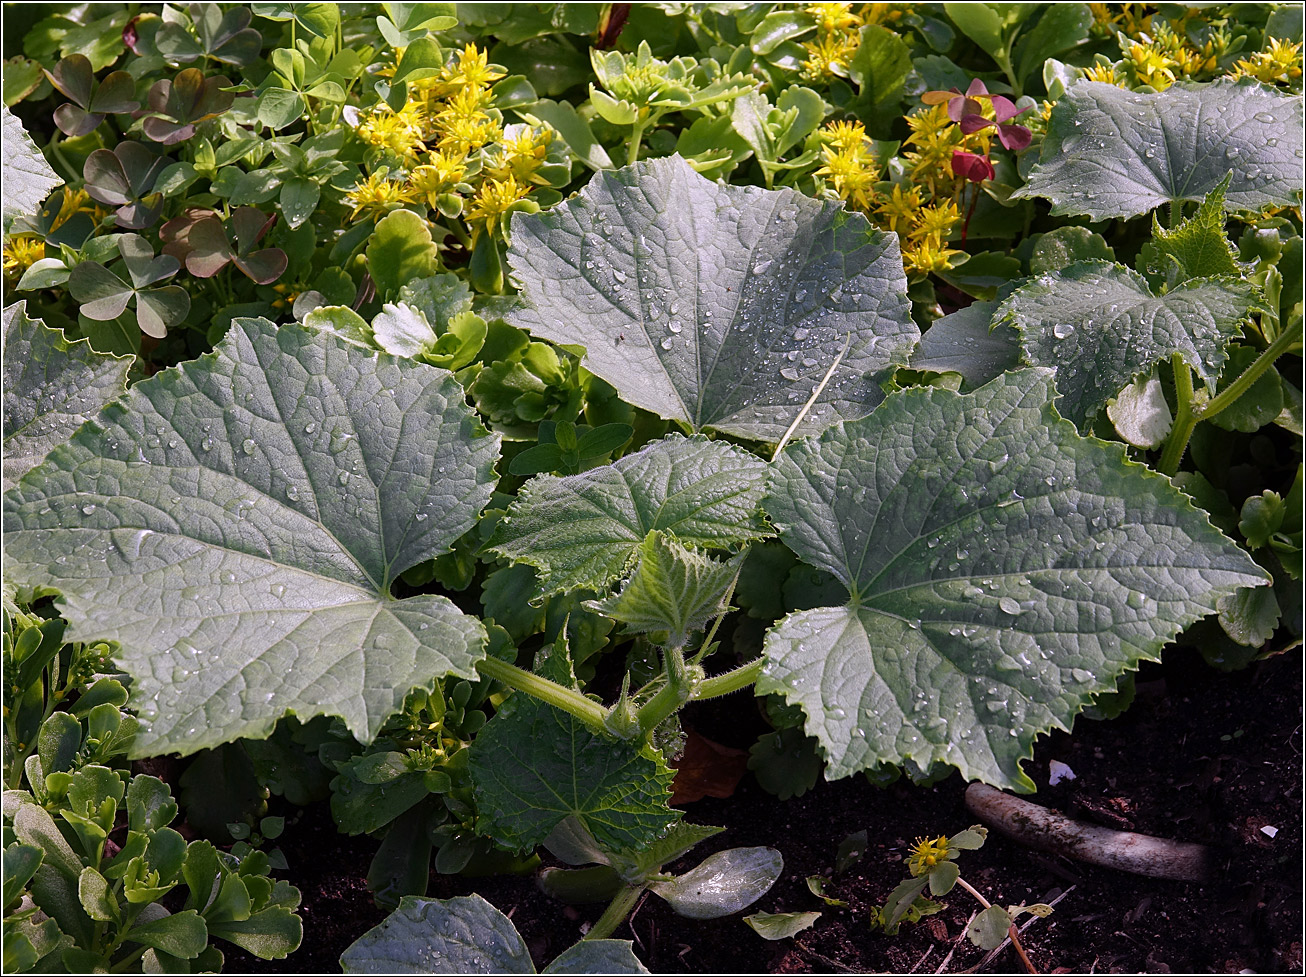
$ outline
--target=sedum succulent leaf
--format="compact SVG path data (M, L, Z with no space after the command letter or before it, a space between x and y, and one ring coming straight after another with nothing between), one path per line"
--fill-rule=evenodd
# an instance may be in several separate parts
M1013 198L1044 197L1052 201L1052 215L1081 214L1096 220L1141 215L1171 201L1201 201L1232 171L1226 202L1230 210L1257 211L1268 206L1291 206L1300 203L1302 190L1303 98L1280 94L1248 78L1238 81L1223 80L1207 85L1179 83L1160 93L1129 92L1110 84L1082 81L1072 85L1053 109L1039 161L1030 172L1027 184L1012 194Z
M852 593L849 604L792 613L767 635L759 693L778 693L803 707L806 731L819 739L831 780L882 764L953 765L967 778L1027 791L1035 786L1019 768L1039 733L1066 727L1094 695L1114 689L1116 680L1240 587L1265 585L1268 576L1164 478L1126 460L1124 446L1082 437L1052 409L1052 373L1042 368L1006 373L969 395L919 387L896 393L866 419L843 423L784 452L765 506L782 538L801 559L835 575Z
M1154 295L1144 279L1132 270L1105 262L1087 261L1032 280L1013 292L995 314L995 322L1017 328L1027 363L1056 369L1059 413L1084 430L1103 407L1134 379L1177 351L1212 392L1227 358L1226 349L1255 303L1251 286L1234 278L1201 279L1185 283L1162 295Z
M883 397L876 380L904 360L920 333L911 319L897 241L833 202L820 202L790 191L718 185L697 174L677 156L598 174L579 195L544 213L514 218L509 261L528 304L510 315L511 322L555 343L584 345L586 367L615 387L624 400L701 431L712 429L747 438L778 441L846 345L844 358L799 430L814 433L838 418L866 415Z
M447 371L366 353L332 336L259 319L238 319L214 353L140 383L29 473L4 498L6 572L16 587L59 590L73 641L120 641L119 664L133 676L132 697L144 723L133 746L139 755L193 751L242 737L265 737L281 715L338 715L361 741L369 741L410 691L449 673L472 679L486 639L483 627L441 596L391 599L390 586L401 571L445 552L472 526L491 493L499 438L485 432L465 405L462 389Z
M24 301L3 309L4 344L3 387L3 485L6 490L58 445L66 442L81 425L124 391L130 359L96 353L86 341L69 342L60 331L46 327L42 320L28 318Z
M665 531L684 544L706 549L733 547L769 534L758 510L767 477L767 465L755 457L723 443L671 435L615 462L571 477L539 476L528 482L498 525L489 545L495 553L537 568L543 595L582 589L599 590L620 577L648 534L654 530Z

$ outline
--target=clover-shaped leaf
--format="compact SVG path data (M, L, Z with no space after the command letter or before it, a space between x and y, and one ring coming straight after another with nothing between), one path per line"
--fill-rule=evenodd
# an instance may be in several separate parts
M143 122L143 132L152 140L170 145L187 140L195 133L195 127L198 123L226 112L234 102L234 93L221 90L231 86L231 81L222 75L206 78L199 69L189 68L182 71L173 79L161 79L150 88L147 98L151 114Z
M84 261L71 270L68 287L80 304L80 313L91 320L102 321L118 318L134 300L137 323L143 333L155 338L164 338L169 327L183 320L190 309L190 298L185 289L175 284L154 289L148 287L175 274L181 265L176 258L168 255L155 256L149 243L138 234L124 234L119 238L118 247L129 281L98 262Z
M231 213L230 226L236 242L234 248L229 238L226 226L215 212L193 208L181 216L167 222L159 232L165 244L163 251L183 262L191 274L203 278L211 278L230 262L257 284L271 284L283 274L288 264L287 254L277 247L254 250L255 246L277 221L276 215L267 215L253 207L238 207Z
M52 85L72 101L59 106L54 113L54 122L69 137L84 135L94 130L107 114L135 112L141 105L135 98L135 81L127 71L114 71L97 83L89 60L81 54L73 54L61 60L52 71L44 72Z
M789 449L779 460L765 507L782 538L802 560L836 575L852 596L848 604L790 613L767 635L759 693L779 693L803 708L807 733L818 738L832 779L887 764L956 765L966 778L1027 791L1035 786L1019 768L1038 733L1069 726L1076 713L1144 659L1153 659L1181 629L1214 610L1220 597L1269 582L1268 576L1165 479L1128 460L1124 446L1082 437L1053 410L1052 373L1044 368L1007 372L969 395L931 387L899 391L867 418L838 425Z
M196 33L192 34L177 19L163 24L158 31L155 43L160 54L172 64L188 63L203 58L238 66L245 66L257 60L261 49L262 38L259 32L249 26L252 18L250 10L244 7L233 7L225 12L216 3L193 3L187 8Z
M1231 171L1235 172L1227 193L1227 207L1232 210L1255 211L1270 205L1291 206L1300 203L1302 190L1303 118L1302 97L1282 95L1249 79L1200 85L1181 82L1159 93L1130 92L1105 83L1080 81L1071 86L1053 109L1039 163L1030 172L1027 184L1011 196L1050 198L1054 215L1083 214L1097 220L1143 214L1158 206L1175 201L1202 201Z
M156 222L162 209L162 196L153 192L158 176L172 161L169 157L158 156L139 142L126 141L119 144L111 151L104 149L95 150L88 156L83 169L86 191L90 197L100 203L117 208L115 215L120 226L134 230L148 228Z

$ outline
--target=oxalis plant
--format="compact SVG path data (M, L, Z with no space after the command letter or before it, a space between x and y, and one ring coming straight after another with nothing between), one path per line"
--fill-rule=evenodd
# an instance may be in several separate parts
M22 672L6 762L6 867L6 932L24 928L23 970L58 954L62 965L212 966L207 940L257 919L278 926L270 957L297 943L290 886L268 880L266 855L233 860L178 841L168 788L120 763L163 753L317 754L330 775L333 811L347 832L387 832L369 878L396 912L344 954L346 970L535 970L513 924L481 898L426 899L427 868L526 867L538 847L566 865L542 876L558 898L609 904L583 941L548 965L551 972L642 970L628 943L609 939L646 890L692 918L728 915L756 902L783 871L774 848L727 849L676 875L667 867L721 829L684 823L668 803L683 707L749 689L782 704L819 752L827 778L961 775L1023 792L1035 787L1021 767L1039 734L1068 727L1190 624L1215 613L1232 633L1266 616L1271 574L1211 521L1199 483L1172 478L1200 423L1239 416L1278 357L1301 344L1300 305L1283 312L1272 260L1249 268L1225 238L1225 212L1294 204L1301 184L1280 151L1252 166L1216 164L1218 146L1254 155L1266 132L1300 134L1301 102L1247 81L1143 94L1074 78L1055 107L1022 195L1050 199L1054 213L1126 218L1160 212L1134 268L1069 233L1038 272L920 332L897 239L831 199L711 182L677 155L599 170L580 193L545 210L512 216L504 280L484 244L478 274L517 293L478 300L440 268L425 222L403 207L378 220L368 246L380 312L316 301L295 323L237 315L212 351L124 388L125 362L66 339L16 303L5 308L6 361L5 580L15 608L54 596L51 619L25 621L5 651ZM717 637L754 557L783 548L821 581L767 629L759 656L733 661ZM149 309L150 286L205 257L196 232L219 218L193 214L162 257L117 243L126 270L115 311ZM1287 501L1275 495L1234 523L1265 563L1300 561ZM113 677L97 720L58 710L51 698L89 648ZM616 79L630 64L603 59L611 111L641 134L688 95L625 118L641 91ZM281 266L238 212L213 264ZM269 104L339 103L288 60ZM161 143L206 120L177 102L176 84L153 98ZM668 78L737 99L736 77L681 64ZM216 54L248 28L201 19L193 42ZM148 174L117 195L152 222ZM935 844L926 883L941 891L947 858ZM118 856L104 855L121 805L127 828ZM190 895L163 908L164 889L184 883ZM492 566L478 596L469 590L478 563ZM1129 147L1102 170L1108 137ZM556 450L523 458L532 437ZM87 94L80 112L114 111Z

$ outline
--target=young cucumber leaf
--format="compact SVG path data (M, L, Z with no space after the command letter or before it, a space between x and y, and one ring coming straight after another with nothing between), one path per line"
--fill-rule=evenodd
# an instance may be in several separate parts
M671 644L682 644L689 633L703 628L724 609L727 593L734 582L743 554L722 563L680 544L672 538L654 529L638 547L638 564L619 592L602 600L586 602L585 607L623 623L632 634L668 630Z
M518 693L510 697L478 735L470 753L470 769L476 792L478 830L509 846L527 850L543 843L568 817L605 851L645 848L662 834L680 815L666 806L673 773L653 748L600 735L575 718L529 695ZM573 685L568 658L559 644L541 668L547 678Z
M757 509L766 484L767 466L757 458L723 443L672 435L608 465L570 477L540 476L527 483L490 540L491 550L505 557L537 567L543 594L582 589L599 590L618 578L650 531L657 529L673 535L682 543L708 549L732 547L769 534Z
M578 196L547 212L514 218L509 260L528 305L510 315L513 323L556 343L584 345L586 367L615 387L623 399L701 431L712 429L754 439L778 441L844 348L848 351L799 430L813 432L842 417L862 416L883 398L875 380L904 359L920 333L911 319L896 236L872 230L863 217L792 192L713 184L675 156L598 174Z
M1059 413L1084 429L1094 421L1100 409L1136 376L1178 351L1212 391L1226 359L1226 348L1254 304L1251 286L1232 278L1194 280L1159 296L1153 294L1142 277L1128 268L1099 261L1079 262L1058 273L1042 276L1018 288L996 312L996 322L1018 329L1027 362L1056 369Z
M1116 680L1239 587L1264 585L1268 576L1164 478L1126 460L1123 447L1080 436L1050 407L1054 392L1050 370L1032 369L1007 373L969 395L919 387L896 393L870 417L840 425L785 452L764 507L798 557L837 576L853 594L849 605L792 613L767 635L759 693L779 693L803 706L808 734L817 737L827 756L829 778L840 777L884 763L952 764L968 779L1029 791L1035 786L1018 767L1039 732L1066 727L1093 695L1113 688Z
M369 742L410 691L449 673L472 679L486 639L482 626L441 596L391 599L389 587L399 572L447 551L473 525L494 484L499 440L478 425L457 382L446 371L368 353L329 335L258 319L238 319L214 353L140 383L29 473L4 498L7 572L18 587L59 590L72 641L117 640L123 647L118 661L133 677L132 694L144 722L134 747L139 755L193 751L241 737L264 738L281 715L339 715L358 739Z
M443 900L404 895L397 910L357 940L340 956L343 973L418 974L445 973L474 974L536 974L527 946L511 921L482 897L476 894ZM633 953L630 942L614 940L584 941L563 952L543 971L547 974L648 973Z
M60 331L46 327L40 319L28 319L24 301L3 309L4 350L3 379L3 485L6 490L56 446L67 441L81 424L124 391L129 359L96 353L86 341L68 342Z
M1172 201L1200 201L1233 171L1227 197L1230 210L1256 211L1268 206L1292 206L1300 202L1302 188L1303 112L1301 96L1284 96L1250 79L1201 85L1179 83L1158 94L1133 93L1105 83L1081 81L1071 86L1053 110L1038 164L1030 172L1027 184L1013 193L1012 198L1043 197L1052 200L1052 215L1083 214L1095 220L1141 215Z
M1170 287L1195 279L1224 276L1239 278L1243 272L1226 232L1226 216L1224 200L1232 175L1232 171L1207 196L1194 215L1171 229L1163 228L1154 213L1152 219L1152 241L1144 245L1140 254L1140 269L1156 276Z

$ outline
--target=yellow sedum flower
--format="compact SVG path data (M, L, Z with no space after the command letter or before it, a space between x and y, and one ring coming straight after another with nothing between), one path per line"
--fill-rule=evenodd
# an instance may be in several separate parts
M8 237L3 245L3 270L5 275L15 279L20 277L31 265L45 257L45 245L42 239L30 236Z
M1283 40L1270 38L1264 50L1252 54L1250 59L1236 61L1234 74L1239 77L1252 77L1266 84L1286 83L1302 77L1302 43L1291 44Z
M486 173L492 178L501 180L512 176L520 182L542 184L547 182L535 174L543 164L553 137L553 130L542 127L534 128L524 124L516 124L506 127L497 148L496 158L486 164Z
M831 153L827 151L824 165L816 171L816 175L825 177L840 199L862 210L867 210L871 207L870 198L876 178L874 159L857 152L852 153L838 152Z
M906 860L910 874L914 877L919 877L926 874L947 858L949 852L947 836L940 835L935 839L917 838L910 853Z
M360 138L370 145L389 150L400 158L415 159L424 146L424 116L418 114L416 103L408 103L401 112L395 113L383 104L360 121L357 131Z
M905 190L901 184L895 184L890 195L875 210L876 215L880 216L889 230L902 234L907 232L908 227L916 223L922 204L922 187L912 185Z
M832 33L846 30L860 26L861 18L851 10L852 4L834 2L832 3L818 3L806 5L805 11L815 18L818 30L822 33Z
M506 73L497 66L488 64L488 53L477 48L475 44L469 43L454 59L442 69L440 79L444 84L456 89L468 88L479 89L486 89L494 82L504 77Z
M349 220L354 221L365 212L374 219L379 219L391 211L413 200L407 188L402 183L388 179L388 174L383 172L370 175L364 180L355 183L344 199L353 206Z
M909 235L913 239L933 236L940 240L946 239L951 230L961 219L960 211L955 201L949 200L941 204L936 204L922 208Z
M847 65L859 46L860 40L858 33L842 33L819 34L817 40L803 42L802 46L810 55L802 64L803 77L809 80L818 81L846 73Z
M836 151L845 154L865 154L870 150L869 141L863 124L855 121L838 121L827 125L825 130L822 134L827 143Z
M1124 79L1119 76L1114 66L1110 64L1098 63L1085 70L1084 79L1123 87Z
M457 154L441 151L430 155L430 162L414 168L408 176L408 189L412 198L417 201L425 200L432 209L436 209L439 196L453 191L466 177L466 159Z
M530 188L519 183L511 176L503 180L487 180L482 184L467 213L466 218L469 223L476 225L476 233L485 230L492 234L496 232L511 205L525 196Z
M497 140L503 134L499 121L484 110L490 100L490 93L485 89L468 86L461 89L450 96L434 120L438 136L438 144L441 149L453 149L466 154Z
M1150 44L1135 44L1129 47L1126 63L1140 84L1148 85L1159 91L1165 90L1173 84L1176 79L1172 69L1175 65L1174 61L1154 45Z
M908 275L924 275L945 271L951 268L951 260L954 256L964 253L959 250L947 248L939 235L930 234L918 240L910 240L902 249L905 270Z

